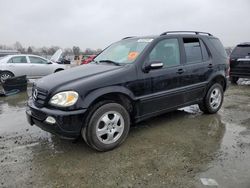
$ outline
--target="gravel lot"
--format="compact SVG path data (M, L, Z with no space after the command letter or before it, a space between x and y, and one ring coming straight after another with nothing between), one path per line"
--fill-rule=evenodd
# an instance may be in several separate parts
M110 152L100 153L89 149L82 140L73 142L59 138L41 130L35 126L29 126L25 117L25 105L28 95L24 93L5 98L0 98L0 187L165 187L207 187L201 183L200 178L210 178L216 181L220 187L233 188L237 187L246 188L250 186L250 80L240 80L240 85L235 86L231 85L226 93L223 106L219 113L214 115L205 115L200 112L197 106L192 106L148 120L132 127L128 138L122 146Z

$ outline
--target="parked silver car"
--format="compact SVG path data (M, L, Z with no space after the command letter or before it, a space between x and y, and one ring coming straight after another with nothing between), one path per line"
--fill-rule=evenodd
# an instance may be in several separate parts
M28 78L33 79L42 77L56 72L61 71L67 68L67 67L68 66L56 63L55 64L57 56L59 59L61 55L57 53L56 56L51 56L54 58L50 60L48 60L40 56L24 54L23 56L22 54L16 55L9 55L1 59L0 60L0 79L1 83L5 81L7 79L11 77L16 76L26 75L27 77Z

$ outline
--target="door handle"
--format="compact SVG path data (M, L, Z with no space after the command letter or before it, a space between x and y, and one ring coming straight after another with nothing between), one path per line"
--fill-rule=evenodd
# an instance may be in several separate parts
M208 68L213 68L213 64L210 63L208 66Z
M185 72L184 69L178 69L177 73L180 74L184 73Z

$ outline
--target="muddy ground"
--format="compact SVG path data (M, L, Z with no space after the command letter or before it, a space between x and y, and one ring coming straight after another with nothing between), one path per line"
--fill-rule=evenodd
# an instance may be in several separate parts
M223 106L219 113L214 115L205 115L200 112L197 106L193 106L160 116L141 123L131 129L129 136L123 145L113 151L101 153L89 149L82 140L75 142L64 140L45 132L34 126L29 126L25 117L25 105L28 95L24 93L18 95L0 99L0 187L186 187L206 187L201 183L200 178L210 178L215 180L220 187L232 188L237 187L245 188L250 187L250 81L242 80L240 85L230 87L226 93Z

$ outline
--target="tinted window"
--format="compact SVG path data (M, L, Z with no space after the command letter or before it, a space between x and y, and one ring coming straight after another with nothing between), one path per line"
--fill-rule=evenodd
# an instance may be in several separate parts
M184 45L184 46L186 54L186 59L187 63L197 63L202 62L202 54L200 42L198 38L185 38L183 39Z
M7 62L10 63L27 63L27 60L25 56L16 56L18 57L13 57Z
M29 56L30 62L36 64L47 64L48 62L46 60L42 59L43 58Z
M210 54L209 56L208 50L206 46L202 40L200 40L200 43L202 51L203 61L208 61L210 58Z
M232 56L237 56L242 57L249 56L250 54L250 46L247 45L243 46L245 45L241 45L237 46L234 50L233 49Z
M176 39L166 39L161 41L154 47L149 56L149 62L155 61L159 61L163 63L164 65L164 67L168 67L175 66L180 64L180 54L178 40Z
M223 46L219 39L215 38L213 38L209 40L213 43L212 44L219 53L220 54L224 57L228 57L224 47Z

